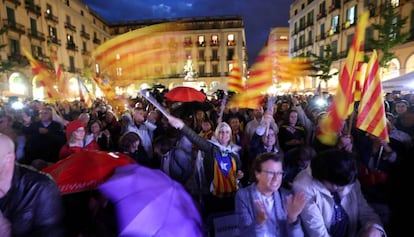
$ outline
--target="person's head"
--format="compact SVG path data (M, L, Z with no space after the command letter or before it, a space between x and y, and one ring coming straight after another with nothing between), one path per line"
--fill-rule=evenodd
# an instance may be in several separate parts
M206 113L202 110L197 110L195 113L195 118L197 121L201 121L205 119L206 117Z
M133 110L133 114L132 114L134 122L140 124L144 122L145 120L145 114L146 114L143 108L141 107L135 107Z
M278 190L281 185L284 174L283 167L283 156L280 154L270 152L268 153L262 153L257 156L253 163L252 168L254 172L254 176L252 177L252 181L256 182L258 189L262 191L267 193L271 192L272 193Z
M234 133L235 133L239 132L240 128L240 121L239 117L235 116L231 116L228 121L231 128Z
M207 132L213 129L214 125L213 126L213 121L209 120L210 119L207 119L203 120L201 125L202 127L202 131Z
M154 149L154 153L160 157L164 155L168 152L170 151L173 146L173 142L171 138L165 135L161 135L154 140L153 145Z
M298 121L298 112L295 110L290 110L288 113L288 124L292 125L296 125Z
M119 142L119 147L122 152L123 152L133 153L138 150L139 145L141 144L141 139L137 133L133 132L127 132L120 137Z
M398 114L399 115L404 113L407 112L408 107L409 105L407 101L405 100L397 100L395 103L395 110L396 114Z
M84 112L80 114L78 118L78 120L82 121L86 125L88 124L90 120L90 116L89 113Z
M13 124L13 117L9 115L1 115L0 118L0 131L3 130L8 129L6 128L11 128Z
M101 130L103 126L100 120L94 120L89 123L89 133L96 134L98 134Z
M66 137L68 142L72 142L79 141L83 140L85 137L85 125L82 121L78 120L76 120L69 122L66 126L66 132L65 130Z
M253 112L254 118L258 119L262 118L264 114L264 110L262 106L257 107L259 108L253 110Z
M107 110L105 113L105 121L109 123L110 123L117 120L116 114L111 110Z
M217 140L221 145L225 146L229 145L229 144L231 140L232 131L230 126L225 122L222 122L218 124L215 130L215 134L214 135Z
M11 186L12 177L13 177L15 157L15 146L13 142L9 137L4 134L0 133L0 148L1 146L0 153L0 198L4 197L9 190Z
M307 168L310 164L311 160L316 157L316 153L315 149L311 146L307 145L302 145L294 148L285 153L285 164L288 165L288 163L301 168L303 169Z
M47 106L43 106L39 111L39 118L41 122L48 122L52 121L52 120L53 113L52 108L51 108Z
M310 165L313 178L319 181L325 185L330 192L340 191L347 185L354 183L357 179L358 170L357 169L357 163L355 158L353 154L341 149L331 149L321 152L312 160Z
M264 133L261 138L262 141L264 146L267 147L271 147L275 145L277 141L277 133L272 126L269 126L267 133Z

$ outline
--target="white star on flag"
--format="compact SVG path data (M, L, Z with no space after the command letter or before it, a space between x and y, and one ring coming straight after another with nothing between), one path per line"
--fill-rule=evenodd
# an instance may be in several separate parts
M229 164L222 162L220 162L220 166L222 170L227 171L228 171L227 165Z

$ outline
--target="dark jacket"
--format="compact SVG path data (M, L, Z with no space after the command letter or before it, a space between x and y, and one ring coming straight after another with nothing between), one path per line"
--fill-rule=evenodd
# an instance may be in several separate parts
M4 197L0 199L0 209L4 216L11 224L11 229L12 237L25 237L29 236L34 237L54 237L63 236L63 206L58 187L54 181L48 176L28 167L16 163L11 188Z
M36 159L40 159L44 160L48 162L57 162L60 148L66 143L65 133L63 131L63 126L57 122L52 121L48 127L43 126L42 122L38 121L34 122L27 127L23 126L22 131L26 135L27 139L25 150L25 156L24 163L29 164ZM47 128L48 132L45 134L39 134L39 128Z

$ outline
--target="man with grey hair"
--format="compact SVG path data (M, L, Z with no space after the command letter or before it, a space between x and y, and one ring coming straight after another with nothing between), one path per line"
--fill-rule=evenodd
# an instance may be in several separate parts
M44 237L51 236L63 236L63 206L58 187L54 181L48 176L33 169L19 164L15 162L15 149L13 141L6 135L0 133L0 229L0 236L5 237L11 236L15 237L26 236L40 236Z

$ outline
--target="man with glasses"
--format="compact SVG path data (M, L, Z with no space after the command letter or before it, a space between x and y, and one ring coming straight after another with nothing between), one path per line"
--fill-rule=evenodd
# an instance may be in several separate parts
M274 237L291 236L299 237L304 236L300 221L299 216L305 204L305 198L303 193L291 194L286 189L281 188L282 180L284 175L283 166L283 156L276 153L267 152L258 155L253 164L254 176L252 184L245 188L240 189L236 194L235 207L235 211L238 218L240 236L247 236L251 237L256 236L264 237L270 236Z
M15 149L13 141L7 136L0 133L0 229L0 236L5 237L41 236L48 237L63 236L63 227L62 223L63 217L63 211L62 202L58 187L54 181L49 177L33 169L15 163Z

